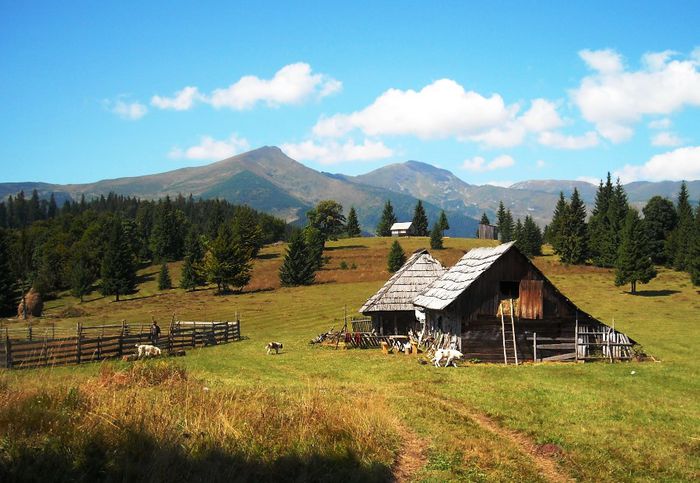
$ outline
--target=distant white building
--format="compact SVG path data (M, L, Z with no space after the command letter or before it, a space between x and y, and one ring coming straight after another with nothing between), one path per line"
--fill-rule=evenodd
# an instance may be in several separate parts
M412 222L397 222L392 225L391 230L391 236L409 236L413 234L413 226Z

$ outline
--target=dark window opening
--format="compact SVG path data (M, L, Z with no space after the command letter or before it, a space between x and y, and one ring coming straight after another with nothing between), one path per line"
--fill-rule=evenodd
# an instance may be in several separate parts
M519 282L511 281L501 281L499 284L500 295L501 299L519 299Z

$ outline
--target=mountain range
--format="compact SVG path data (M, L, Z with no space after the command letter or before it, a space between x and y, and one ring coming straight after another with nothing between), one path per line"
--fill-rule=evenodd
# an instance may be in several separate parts
M517 219L530 214L541 226L548 223L560 192L568 196L576 186L589 207L593 203L597 186L583 181L537 180L519 182L507 188L494 186L468 184L447 170L416 161L392 164L358 176L318 172L290 158L278 148L266 146L204 166L184 168L157 174L98 181L94 183L61 185L37 182L15 183L0 183L0 200L24 190L26 194L36 189L41 197L47 197L53 192L58 201L105 195L110 192L150 199L181 194L205 198L220 198L273 214L292 222L304 219L306 211L322 199L336 199L346 208L354 205L363 231L373 233L386 199L391 200L399 221L411 220L416 201L421 198L431 223L443 208L447 212L451 227L447 234L451 236L474 236L479 217L485 212L492 221L501 200ZM675 198L681 182L659 182L636 182L625 185L630 202L640 207L653 195ZM695 204L700 197L700 181L690 181L687 186Z

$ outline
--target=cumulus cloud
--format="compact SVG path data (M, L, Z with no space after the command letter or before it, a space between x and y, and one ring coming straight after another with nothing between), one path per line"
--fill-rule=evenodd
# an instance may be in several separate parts
M614 174L624 183L640 180L658 181L667 180L689 180L700 179L700 146L691 146L676 149L672 151L653 156L649 161L642 165L626 165Z
M605 50L595 51L585 50L578 53L593 73L583 78L578 88L571 91L571 97L580 110L584 119L594 124L601 136L615 143L625 141L633 135L633 126L646 115L668 115L687 106L700 106L700 73L698 69L699 63L692 58L684 60L673 60L675 53L668 51L645 54L642 60L643 67L638 70L628 70L624 67L621 56L613 50Z
M181 111L188 110L200 102L209 104L216 108L227 108L235 110L245 110L253 108L257 103L264 103L271 107L276 107L289 104L300 104L311 98L322 98L338 92L342 89L342 82L325 74L313 73L310 64L301 62L287 65L278 70L271 79L262 79L253 75L244 76L228 87L214 89L210 94L203 94L196 86L188 86L177 92L171 97L155 95L151 98L151 105L160 109L169 109Z
M320 137L341 137L354 130L359 130L368 136L391 135L411 135L426 140L434 139L455 138L461 141L476 141L489 146L508 147L521 144L527 133L557 128L564 124L558 113L556 104L545 99L534 99L526 113L518 116L521 107L517 104L507 105L499 94L493 94L487 97L473 91L467 91L456 81L449 79L439 79L419 90L404 90L392 88L384 92L365 108L348 114L339 114L321 118L313 128L314 135Z
M299 143L287 143L282 145L281 149L290 157L297 160L315 161L327 165L351 161L366 161L386 158L394 155L393 150L385 145L380 141L375 141L366 139L360 144L356 144L353 140L349 140L344 143L340 143L335 141L328 141L318 142L310 140Z
M651 142L652 146L674 147L683 144L683 140L675 134L671 132L664 131L658 133L652 137Z
M151 105L160 109L170 109L179 111L188 110L193 107L196 101L203 100L203 96L199 92L197 87L188 86L175 93L173 97L163 97L156 95L151 98Z
M545 167L546 167L546 163L544 160L540 159L541 160L537 160L535 163L536 168L541 169Z
M658 130L663 129L668 129L671 125L671 120L668 118L663 118L659 119L653 120L648 123L648 128Z
M137 120L141 118L146 114L148 110L146 106L138 102L129 102L122 99L118 99L115 101L106 101L107 108L113 113L124 119L131 120Z
M541 133L538 138L538 142L542 145L559 149L576 150L590 148L598 145L599 141L598 135L594 131L590 131L580 136L574 136L566 135L556 132L545 131Z
M234 133L226 139L222 140L217 140L209 136L202 136L199 144L183 149L176 147L169 152L168 156L173 159L210 160L214 161L227 158L250 149L250 145L246 139L240 137Z
M208 98L208 102L216 108L230 108L236 110L250 109L259 102L265 103L269 106L274 107L286 104L299 104L314 96L323 97L336 93L343 87L341 82L324 74L313 73L310 65L306 63L297 63L287 65L279 69L271 79L263 79L251 75L243 77L233 84L225 88L215 89Z
M509 155L502 155L495 158L491 161L487 163L486 159L480 156L465 160L462 165L462 168L466 170L481 172L507 168L512 166L515 164L515 160Z

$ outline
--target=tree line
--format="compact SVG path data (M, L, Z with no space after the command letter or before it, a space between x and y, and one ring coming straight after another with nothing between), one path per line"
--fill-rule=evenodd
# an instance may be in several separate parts
M118 195L113 193L88 200L83 197L78 201L67 200L58 209L53 193L48 200L40 200L36 191L27 199L22 191L0 203L0 313L11 313L21 295L32 287L44 296L50 296L62 290L70 289L73 295L82 299L97 283L103 295L113 295L116 299L135 290L139 265L184 260L182 288L191 289L210 282L216 283L220 291L243 287L250 278L251 261L263 244L285 239L290 229L284 221L244 206L234 205L222 200L203 200L180 196L152 201ZM161 273L158 285L169 286L169 274Z

